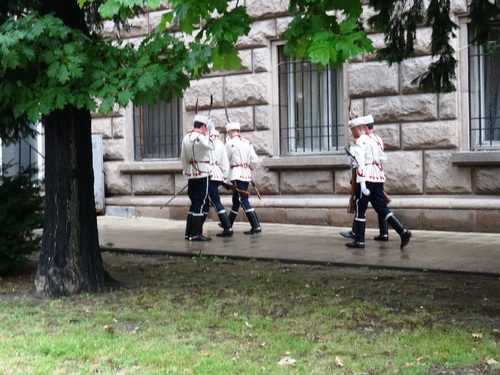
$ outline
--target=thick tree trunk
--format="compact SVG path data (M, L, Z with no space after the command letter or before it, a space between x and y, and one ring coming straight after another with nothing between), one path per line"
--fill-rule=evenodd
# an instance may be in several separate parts
M36 294L47 297L59 297L84 292L99 292L106 289L107 274L104 272L98 239L97 223L94 198L93 185L91 130L91 117L88 110L79 110L70 107L54 112L45 119L46 156L45 161L45 211L41 253L35 280Z
M111 280L103 268L99 245L93 186L94 179L92 165L91 118L89 110L67 107L62 110L55 111L44 119L46 148L45 171L45 205L44 226L39 264L35 277L36 294L47 297L55 297L66 296L77 293L93 293L106 290L107 282ZM77 1L41 0L41 14L54 14L68 26L89 35L84 13L77 5Z

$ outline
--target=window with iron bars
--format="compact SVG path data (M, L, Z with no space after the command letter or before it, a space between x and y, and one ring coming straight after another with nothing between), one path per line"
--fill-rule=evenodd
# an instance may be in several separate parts
M333 69L327 66L321 68L306 60L293 61L284 55L283 46L278 46L279 77L279 112L280 134L280 155L314 154L331 153L337 151L344 146L345 139L343 117L342 71Z
M170 103L160 102L153 106L144 105L134 107L134 134L135 160L138 161L156 159L171 159L180 157L180 152L182 136L182 115L181 100L174 97Z
M470 45L469 50L469 108L470 144L469 146L471 150L485 149L500 149L500 25L498 25L490 31L490 42L484 46Z

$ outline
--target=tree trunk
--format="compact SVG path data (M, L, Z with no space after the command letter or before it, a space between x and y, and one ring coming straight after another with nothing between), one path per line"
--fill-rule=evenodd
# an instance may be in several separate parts
M45 161L45 211L41 253L35 279L36 293L41 296L54 298L84 292L93 293L105 290L108 278L103 268L98 239L97 223L93 189L93 181L91 131L91 117L88 110L79 110L69 107L63 110L54 112L45 119L46 156Z
M92 161L91 118L89 110L68 107L55 111L44 118L46 152L45 165L45 204L44 225L39 263L35 278L35 293L41 296L54 298L79 293L94 293L106 290L108 282L112 281L108 274L104 271L99 246L94 193L93 189L94 181ZM65 1L55 0L41 0L41 14L52 14L60 19L68 26L89 35L84 12L79 7L76 0Z

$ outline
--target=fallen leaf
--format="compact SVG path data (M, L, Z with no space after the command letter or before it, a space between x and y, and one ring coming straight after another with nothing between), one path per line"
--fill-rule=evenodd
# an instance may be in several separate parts
M336 356L335 359L335 366L339 367L343 367L344 365L344 361L342 357Z
M486 364L491 366L500 364L495 360L496 359L490 358L486 360Z
M105 332L109 333L113 333L114 331L114 327L111 325L106 325L102 328L104 328Z
M478 340L482 339L483 338L483 334L481 333L472 333L472 338Z
M296 360L288 356L284 357L278 362L278 365L283 366L287 365L292 366L296 366Z

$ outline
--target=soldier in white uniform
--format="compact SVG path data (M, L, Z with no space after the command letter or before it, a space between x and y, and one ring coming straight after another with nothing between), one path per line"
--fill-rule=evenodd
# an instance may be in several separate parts
M228 123L226 128L229 138L226 144L226 148L230 166L229 175L229 179L234 186L241 190L248 191L249 184L252 180L252 171L256 166L259 160L257 155L251 142L242 138L240 132L240 123ZM251 205L247 197L243 197L235 191L232 197L232 207L229 216L230 223L233 224L239 210L240 205L242 206L249 222L251 225L251 229L243 233L250 235L261 232L261 226L256 213L254 209Z
M203 225L205 220L204 207L208 199L208 191L210 172L210 150L215 150L215 145L209 136L209 132L207 128L208 119L204 116L196 115L194 121L194 128L185 135L182 142L181 157L184 176L188 178L188 193L191 203L188 213L186 225L185 239L192 241L208 241L212 239L203 235Z
M352 119L352 123L356 122L360 124L365 124L365 133L371 138L378 144L382 151L384 151L385 147L382 139L377 135L373 129L374 121L373 117L370 115ZM374 237L374 240L379 241L389 241L388 226L384 216L378 214L379 230L379 235ZM341 235L346 238L355 239L355 220L353 220L352 229L348 232L340 232Z
M219 136L219 130L218 132L209 118L208 128L210 132L210 137L215 146L215 150L210 150L210 169L211 171L209 185L209 202L215 209L223 229L223 232L216 234L217 237L229 237L233 235L233 229L226 211L223 205L222 205L218 189L221 183L227 183L229 168L229 163L226 150L225 145ZM205 213L208 214L209 205L207 203Z
M365 123L358 118L350 121L349 125L355 140L354 144L351 148L351 152L354 156L357 162L356 169L356 180L357 184L355 200L355 237L354 242L345 244L350 248L365 248L365 241L366 210L369 202L378 214L386 219L388 224L392 226L401 237L401 242L400 249L403 249L409 242L412 235L410 231L403 225L389 209L386 204L383 192L383 185L386 180L382 164L387 158L377 140L366 134L365 127Z

